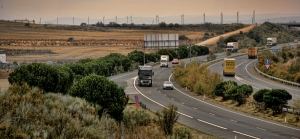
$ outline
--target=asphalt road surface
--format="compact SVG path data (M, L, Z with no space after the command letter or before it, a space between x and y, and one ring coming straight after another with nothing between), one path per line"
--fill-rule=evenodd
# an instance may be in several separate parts
M125 91L133 100L135 94L138 94L139 100L148 106L146 107L155 112L161 109L169 104L173 104L177 106L180 114L179 122L183 124L198 130L225 138L268 138L272 139L295 138L300 138L300 128L260 118L233 110L198 98L194 95L181 88L174 80L171 76L172 70L172 66L167 68L154 67L155 76L154 76L153 87L139 87L136 81L137 71L122 74L110 77L109 78L118 84L122 84L126 83L127 85ZM255 91L262 88L281 88L285 89L293 95L293 97L299 97L299 89L284 85L274 82L274 83L267 81L256 74L253 70L253 64L256 64L254 59L249 60L246 56L237 57L237 71L235 77L225 77L224 80L233 80L241 84L248 84L252 85ZM162 87L164 81L171 80L174 84L175 90L163 90ZM213 71L219 72L222 71L221 66L221 61L208 67ZM207 56L201 56L192 60L201 61L205 61ZM219 57L225 57L225 53L216 55ZM185 59L186 63L191 59Z

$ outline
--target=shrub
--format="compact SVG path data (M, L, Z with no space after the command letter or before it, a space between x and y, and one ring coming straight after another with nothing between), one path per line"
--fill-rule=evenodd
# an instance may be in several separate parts
M103 115L102 114L105 110L110 116L120 122L123 118L123 111L127 103L129 98L128 97L125 93L124 90L119 87L113 82L102 76L94 75L96 74L91 74L91 75L83 77L80 81L77 82L70 88L69 93L70 95L82 98L92 103L102 106L102 110L99 110L99 115Z
M15 84L21 85L26 82L28 85L38 87L46 91L47 92L59 92L66 93L66 92L69 88L73 82L74 77L72 72L66 67L62 67L62 69L44 64L40 63L31 63L33 64L24 65L15 69L9 76L8 80L9 80L10 84L17 83Z

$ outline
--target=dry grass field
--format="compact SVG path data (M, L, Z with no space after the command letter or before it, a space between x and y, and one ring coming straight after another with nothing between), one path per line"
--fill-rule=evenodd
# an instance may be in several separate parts
M10 40L8 39L17 40L39 40L43 39L50 40L66 40L70 37L74 37L74 40L101 40L105 39L126 40L143 40L144 34L174 34L185 35L191 39L198 39L203 37L204 32L187 31L157 30L141 30L109 29L106 31L101 32L99 31L77 31L63 30L45 29L40 25L32 25L29 27L25 27L23 23L19 23L0 21L0 40ZM75 60L86 58L91 58L95 59L106 55L110 53L120 53L126 55L130 52L134 50L143 50L141 44L140 46L134 45L130 46L114 45L92 46L29 46L24 45L20 46L5 45L1 44L0 48L18 49L33 50L51 50L54 54L33 55L29 55L7 56L7 62L15 62L13 61L21 62L31 62L60 61L58 60L65 61ZM152 51L154 50L146 50L146 54Z

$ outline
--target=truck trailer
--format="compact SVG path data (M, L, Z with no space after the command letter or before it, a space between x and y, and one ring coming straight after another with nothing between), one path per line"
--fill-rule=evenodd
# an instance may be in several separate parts
M267 39L267 46L276 46L277 44L277 38L275 37L270 37L268 38Z
M168 67L169 61L169 55L161 55L160 62L160 67Z
M228 50L226 51L229 51L233 53L233 52L237 52L238 50L238 42L228 42L227 45L226 49Z
M223 65L223 75L225 76L229 76L227 75L231 76L235 76L236 68L236 60L233 58L224 58Z
M138 85L141 86L152 86L153 82L152 77L153 79L154 74L153 69L153 67L148 65L143 65L145 66L139 66L138 71Z
M257 58L258 48L256 47L249 47L248 50L248 59L256 59Z

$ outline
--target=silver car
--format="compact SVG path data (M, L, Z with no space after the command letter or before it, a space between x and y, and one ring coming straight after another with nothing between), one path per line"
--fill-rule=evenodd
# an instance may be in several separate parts
M163 89L169 89L173 90L173 83L170 81L164 81L163 85Z

